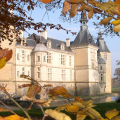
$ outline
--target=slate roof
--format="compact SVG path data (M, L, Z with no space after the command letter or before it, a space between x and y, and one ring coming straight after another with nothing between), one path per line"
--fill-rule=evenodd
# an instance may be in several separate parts
M103 58L99 57L96 59L98 60L98 64L106 64L105 60Z
M99 48L97 52L99 53L100 52L110 52L106 44L106 43L103 38L99 39L98 39L96 43L96 44Z
M37 35L36 34L36 39L39 39L40 38L42 44L44 44L46 46L48 40L52 41L51 42L51 48L59 50L61 50L60 47L60 46L63 42L65 45L65 50L63 51L74 52L70 49L71 48L66 46L66 41L63 41L55 39L49 37L48 36L46 40L44 37ZM28 46L35 47L37 43L38 42L34 40L33 36L28 37L26 38L26 42ZM18 44L19 43L15 44L18 45Z
M90 44L97 47L97 46L94 41L88 30L89 29L86 29L83 31L80 30L77 36L71 45L71 47L81 45L86 45Z
M41 43L38 44L37 43L33 50L35 53L36 51L43 52L47 52L47 49L45 45Z

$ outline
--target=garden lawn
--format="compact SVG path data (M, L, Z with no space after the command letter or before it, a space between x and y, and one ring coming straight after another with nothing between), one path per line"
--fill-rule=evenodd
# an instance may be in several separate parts
M117 109L115 110L120 111L120 103L112 102L110 102L106 103L99 103L94 105L98 105L93 108L98 111L101 115L101 116L105 118L105 115L106 111L112 110L113 109ZM31 116L33 120L41 120L41 119L43 115L41 111L41 109L32 109L28 111L29 115ZM60 111L70 116L72 120L76 120L76 116L72 114L70 114L65 111ZM2 112L1 111L0 116L4 116L2 117L13 114L9 112ZM21 116L24 116L25 117L24 113L20 110L13 111L15 112L15 113ZM54 109L57 107L54 107L50 108L44 108L44 110L49 109ZM55 120L49 117L44 120ZM85 120L91 120L88 116ZM120 113L119 114L120 116Z

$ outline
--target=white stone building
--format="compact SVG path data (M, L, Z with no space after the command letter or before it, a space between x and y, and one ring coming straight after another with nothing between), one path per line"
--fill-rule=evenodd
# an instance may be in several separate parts
M31 36L25 39L22 34L20 37L27 43L27 46L22 42L13 43L9 48L14 49L13 57L12 57L11 61L7 63L5 67L0 71L4 71L4 74L0 73L0 83L3 84L8 84L8 90L12 92L24 92L24 88L23 91L18 89L18 86L22 84L26 84L30 83L30 81L26 79L18 77L22 74L28 75L38 81L41 85L47 84L51 84L54 86L52 87L58 86L62 86L66 88L71 94L84 95L94 95L104 93L110 93L111 91L111 54L104 41L101 34L100 33L96 43L94 41L88 30L87 21L88 23L87 17L83 17L81 14L81 21L80 19L81 25L80 30L74 41L70 41L70 39L66 39L66 42L64 41L59 40L47 37L47 31L42 32L40 36L36 35L37 42L36 40L36 43L33 37L34 36ZM7 77L6 79L5 77L8 70L13 72ZM40 39L40 43L39 44L38 39Z

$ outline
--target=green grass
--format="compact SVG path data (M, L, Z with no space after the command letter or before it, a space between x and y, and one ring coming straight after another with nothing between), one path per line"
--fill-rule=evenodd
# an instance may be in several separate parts
M115 109L119 111L120 111L120 106L119 108L120 104L120 103L112 102L108 102L110 103L99 103L95 105L98 105L93 108L98 111L101 115L101 116L105 118L105 115L106 111L110 110ZM27 112L31 115L30 116L34 117L38 116L39 117L43 116L42 111L41 113L41 109L32 109ZM72 120L76 120L76 116L72 114L70 114L63 110L64 111L60 111L70 116ZM0 116L5 116L10 115L13 113L7 112L2 112L1 111ZM15 110L15 113L21 116L24 116L24 114L21 110L17 110L16 112ZM50 108L44 108L44 110L49 109L54 109L57 107L54 107ZM88 117L84 120L90 120L90 118ZM119 114L120 116L120 113Z

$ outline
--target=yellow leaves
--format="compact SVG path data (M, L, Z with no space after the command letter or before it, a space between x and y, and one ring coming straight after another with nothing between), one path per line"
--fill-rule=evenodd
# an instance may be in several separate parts
M72 4L71 7L70 13L70 17L73 17L77 14L78 10L77 12L78 8L77 4Z
M120 116L116 116L113 120L120 120Z
M70 8L70 3L65 0L63 4L63 7L62 14L67 15L65 14Z
M88 112L92 115L97 119L102 119L101 115L98 113L100 112L98 112L94 109L90 107L86 107L88 108Z
M118 20L112 21L111 24L116 25L120 24L120 19Z
M113 17L108 17L102 20L101 21L100 23L99 21L99 25L104 24L105 27L108 23L109 22L110 22Z
M86 117L86 115L83 115L78 113L76 117L76 120L84 120Z
M116 25L113 30L115 32L119 32L120 30L120 24L118 25Z
M74 101L76 102L71 102L72 105L75 105L81 108L85 108L85 106L80 102Z
M6 64L6 57L5 57L1 59L0 60L0 69L2 69Z
M55 110L59 112L60 112L60 111L65 109L67 105L62 105L58 107L55 109Z
M8 50L8 48L4 49L3 48L0 52L0 69L2 69L6 64L6 62L10 60L12 56L12 50Z
M106 117L110 119L119 114L119 111L115 110L117 109L112 109L114 110L107 111L105 114Z
M70 113L77 113L79 111L79 107L76 105L67 105L66 107L66 111Z
M53 1L54 0L38 0L44 3L45 4Z
M51 109L47 109L45 112L45 114L46 114L57 120L72 120L70 117L63 113L60 113L56 111Z
M17 115L10 115L12 116L8 116L3 119L7 120L24 120L24 118Z

